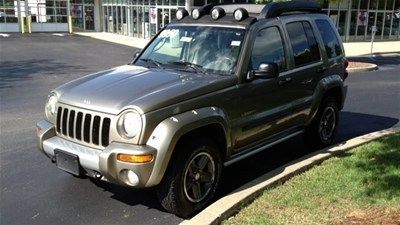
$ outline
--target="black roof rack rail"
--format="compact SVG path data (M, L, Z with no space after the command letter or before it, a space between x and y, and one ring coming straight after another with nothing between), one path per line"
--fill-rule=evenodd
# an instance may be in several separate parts
M292 0L294 1L282 2L268 3L263 9L258 17L261 18L271 18L276 17L284 13L295 12L305 12L322 13L322 10L320 6L317 2L313 1L298 1Z

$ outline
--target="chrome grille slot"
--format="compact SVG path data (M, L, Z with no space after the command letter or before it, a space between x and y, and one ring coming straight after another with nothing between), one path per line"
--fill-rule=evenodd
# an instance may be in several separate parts
M92 131L92 143L96 145L99 145L99 133L100 121L101 121L99 116L95 116L93 120Z
M86 110L81 110L78 108L66 106L58 106L57 112L56 123L56 130L58 135L76 142L95 147L107 147L109 144L110 127L111 123L111 119L102 113L90 112Z
M75 111L73 110L70 111L68 126L68 135L73 138L74 138L74 133L75 117Z
M84 137L84 141L90 143L90 134L91 118L92 118L90 114L86 114L85 116L84 125L84 133L83 131Z
M75 138L80 141L82 136L82 122L83 114L82 112L78 112L76 122L76 133L75 131L76 135Z
M62 116L62 125L61 130L62 128L62 133L65 135L67 135L67 129L68 113L68 109L64 108Z
M101 138L102 146L108 146L109 142L109 133L111 120L109 118L105 118L104 117L102 126L102 130L101 134L102 132Z

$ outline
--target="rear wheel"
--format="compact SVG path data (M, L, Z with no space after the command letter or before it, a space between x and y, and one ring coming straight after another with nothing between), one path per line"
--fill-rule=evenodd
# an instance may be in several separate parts
M186 218L198 212L207 206L211 201L216 191L220 178L222 167L221 158L216 144L208 139L203 138L190 141L192 143L186 142L178 146L176 157L171 161L170 166L162 182L158 187L157 192L160 202L164 208L170 212L182 217Z
M336 134L337 127L339 116L338 104L335 98L331 97L328 97L323 100L315 118L306 130L305 135L305 139L308 144L314 147L324 147L332 144Z

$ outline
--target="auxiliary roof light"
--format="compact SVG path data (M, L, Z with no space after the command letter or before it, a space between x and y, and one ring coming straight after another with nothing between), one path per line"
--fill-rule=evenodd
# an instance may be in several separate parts
M212 19L216 20L224 16L225 16L225 12L224 9L220 8L221 7L217 7L213 9L212 8L211 15Z
M248 16L248 11L246 9L242 8L239 8L235 10L233 14L234 17L236 21L241 21L247 18Z
M193 9L192 11L192 15L193 19L197 20L198 19L200 18L201 14L200 10L198 9Z
M189 15L188 11L185 9L178 9L177 13L176 14L176 18L179 20L181 20L185 17Z

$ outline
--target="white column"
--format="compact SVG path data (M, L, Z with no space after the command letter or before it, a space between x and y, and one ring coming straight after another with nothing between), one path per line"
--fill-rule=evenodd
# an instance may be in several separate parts
M95 31L97 32L101 31L102 23L103 19L102 19L104 15L101 13L102 11L101 9L102 5L100 0L94 0L94 19Z
M185 9L190 13L194 4L194 0L185 0Z

